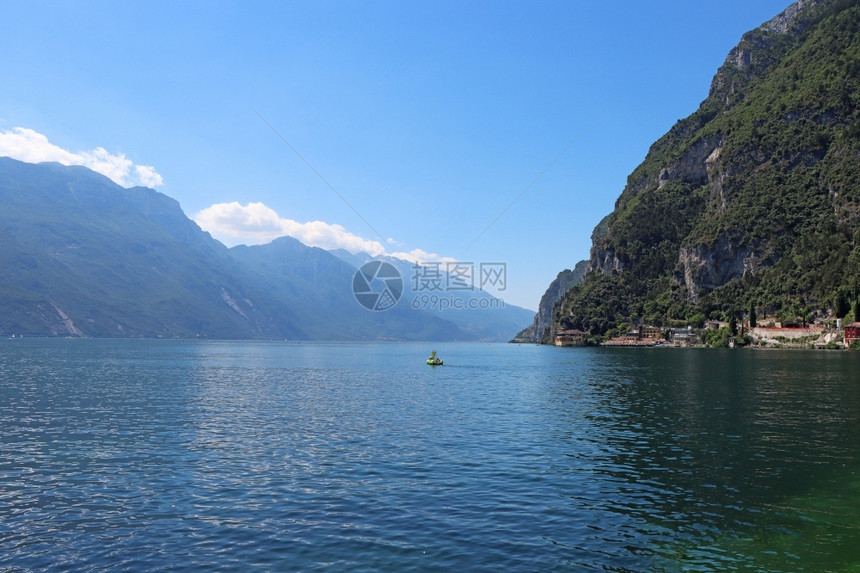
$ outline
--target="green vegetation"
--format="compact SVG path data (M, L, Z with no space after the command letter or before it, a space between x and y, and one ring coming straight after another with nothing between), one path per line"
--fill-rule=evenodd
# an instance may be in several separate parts
M728 60L716 76L709 96L696 113L678 123L652 147L643 163L631 174L614 210L594 231L593 263L603 267L570 291L556 309L555 318L561 328L579 328L599 337L607 336L623 325L637 320L660 326L672 323L701 323L705 319L738 320L738 309L749 309L749 320L755 325L758 313L780 319L831 317L857 318L857 293L860 286L860 4L855 1L809 5L785 34L758 29L744 36L735 53L746 53L749 64L740 68ZM687 267L682 253L696 257Z
M747 335L739 336L733 334L730 326L726 326L718 329L711 329L703 331L701 337L702 343L707 346L717 348L729 348L732 344L736 347L741 347L749 345L753 340Z
M708 346L715 347L722 347L724 348L729 346L729 342L733 336L729 327L724 327L717 329L704 331L703 336L703 343Z

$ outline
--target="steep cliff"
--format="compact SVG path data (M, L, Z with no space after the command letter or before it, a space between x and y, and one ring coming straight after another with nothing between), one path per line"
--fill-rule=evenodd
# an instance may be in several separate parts
M550 285L542 297L536 314L531 325L516 335L512 342L519 342L534 343L547 342L549 338L553 321L553 313L557 304L567 293L573 287L581 283L588 268L588 261L579 261L572 270L568 269L563 270Z
M696 314L724 318L752 305L769 314L827 314L832 312L833 298L856 292L860 279L860 89L860 6L857 1L801 0L761 27L745 34L713 78L708 95L694 114L680 121L651 147L644 161L633 171L611 214L595 230L587 278L558 304L559 326L581 328L599 336L637 319L659 324L685 320Z

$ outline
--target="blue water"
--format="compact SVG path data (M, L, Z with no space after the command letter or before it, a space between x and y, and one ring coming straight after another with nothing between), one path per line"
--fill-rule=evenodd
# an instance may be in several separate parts
M445 367L426 367L427 344L359 344L19 339L0 342L0 571L109 569L124 570L406 571L695 570L843 570L860 565L860 353L654 349L559 349L526 345L438 344Z

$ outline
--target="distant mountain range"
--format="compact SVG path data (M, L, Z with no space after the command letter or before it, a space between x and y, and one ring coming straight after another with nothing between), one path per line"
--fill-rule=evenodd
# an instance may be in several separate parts
M187 218L176 201L149 188L122 188L105 177L83 167L51 163L31 164L0 157L0 336L59 336L338 340L507 340L527 323L533 313L511 305L468 312L412 309L409 290L390 310L373 312L359 305L351 291L356 269L367 257L330 253L285 237L264 245L227 248ZM398 260L395 265L404 272L411 264Z
M390 256L373 257L367 253L353 254L343 250L330 251L353 266L358 267L371 260L381 260L391 263L403 277L405 290L403 297L412 307L430 311L453 322L466 332L483 340L508 340L533 318L535 312L508 304L480 288L480 263L473 263L465 268L472 275L461 280L457 288L449 288L458 281L446 271L457 267L459 263L433 263L430 268ZM511 333L506 339L502 333Z
M779 319L844 317L860 319L860 37L860 3L855 0L801 0L759 28L745 34L713 78L709 93L696 112L680 121L652 145L644 161L631 173L613 211L596 226L585 278L558 297L559 284L552 285L539 310L540 319L516 339L549 342L558 329L579 328L598 341L641 322L659 326L700 322L706 318L730 321L754 313Z

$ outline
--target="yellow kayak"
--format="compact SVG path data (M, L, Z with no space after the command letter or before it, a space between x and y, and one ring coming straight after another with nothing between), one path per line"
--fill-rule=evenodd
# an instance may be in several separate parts
M436 350L432 351L430 356L427 360L425 364L434 366L439 365L443 365L443 361L441 359L437 358L436 357Z

